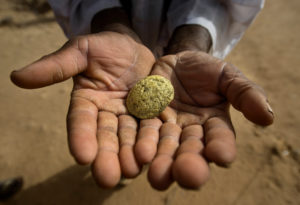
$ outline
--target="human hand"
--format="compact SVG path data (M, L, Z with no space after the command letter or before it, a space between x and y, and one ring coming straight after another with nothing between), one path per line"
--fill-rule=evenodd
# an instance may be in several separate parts
M103 187L113 187L119 182L121 174L127 177L135 177L140 171L140 167L135 158L133 151L133 147L137 130L137 123L135 119L127 114L127 110L125 104L125 98L130 88L140 79L144 78L149 74L155 59L151 52L144 46L138 43L128 36L115 32L101 32L101 33L83 36L78 37L68 42L59 50L51 54L44 57L20 70L12 72L11 76L11 80L17 85L24 88L38 88L60 82L73 77L74 85L71 95L71 100L67 118L67 124L69 147L71 153L79 164L88 164L92 163L92 172L99 185Z
M273 123L273 114L262 89L249 80L235 67L219 59L213 57L203 52L196 52L187 51L172 55L168 55L161 58L155 65L151 74L164 76L172 82L175 90L175 98L160 116L161 121L157 119L145 120L140 123L146 127L144 131L140 128L138 140L135 149L138 159L142 163L151 162L148 173L148 177L151 184L154 188L162 190L167 189L173 181L177 181L182 187L195 189L198 188L208 180L209 176L209 168L208 163L213 162L221 166L227 166L234 161L236 155L235 138L235 133L231 121L229 111L229 105L231 104L238 110L242 112L247 119L257 124L265 126ZM151 131L152 135L146 134Z

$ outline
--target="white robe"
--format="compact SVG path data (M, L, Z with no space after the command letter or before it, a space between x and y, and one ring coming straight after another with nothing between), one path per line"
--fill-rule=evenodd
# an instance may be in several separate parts
M166 15L167 17L165 22L161 22L163 0L132 0L132 19L133 27L144 43L155 53L159 55L162 54L162 48L165 47L175 28L181 25L188 24L196 24L205 27L210 33L212 40L211 54L216 57L221 58L225 58L241 38L245 31L253 21L264 5L264 0L172 0ZM56 16L58 22L64 31L67 37L70 38L79 35L90 33L90 24L93 16L101 10L114 7L121 7L119 0L48 0Z

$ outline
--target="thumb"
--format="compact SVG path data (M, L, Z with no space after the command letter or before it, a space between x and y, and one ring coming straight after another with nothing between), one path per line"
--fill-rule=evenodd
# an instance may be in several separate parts
M246 78L237 68L230 64L226 64L224 68L222 77L220 83L220 87L222 94L226 96L228 100L233 106L233 107L242 112L247 119L255 123L260 125L265 126L269 125L273 123L273 119L274 117L273 112L268 102L263 90L258 86Z
M13 83L20 87L25 88L38 88L46 86L66 80L75 75L81 72L86 68L87 62L86 55L88 47L88 43L87 39L83 38L77 38L67 42L62 48L55 52L51 54L45 56L29 65L26 66L17 71L13 71L10 76Z

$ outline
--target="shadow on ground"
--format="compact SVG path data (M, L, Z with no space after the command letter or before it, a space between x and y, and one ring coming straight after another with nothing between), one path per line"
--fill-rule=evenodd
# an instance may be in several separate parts
M84 204L99 205L103 203L110 195L117 191L121 189L122 187L117 188L109 190L102 189L98 187L89 173L89 167L83 167L74 165L48 179L45 181L20 192L13 198L5 202L5 204L10 205L35 205L40 204L47 205L66 204L79 205Z

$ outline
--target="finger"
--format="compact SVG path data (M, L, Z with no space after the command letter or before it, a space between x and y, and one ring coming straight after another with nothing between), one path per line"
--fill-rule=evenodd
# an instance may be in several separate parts
M125 177L130 178L132 178L138 175L140 171L140 167L134 155L133 147L135 143L136 139L137 129L137 123L136 121L132 116L128 115L122 115L118 118L119 120L118 125L119 125L118 129L118 133L120 146L120 150L119 154L120 162L122 173Z
M97 124L97 120L98 110L96 106L91 102L83 98L77 97L72 97L71 100L69 109L67 117L67 128L68 134L69 148L71 153L74 157L77 162L81 164L89 164L94 160L97 153L97 148L98 148L96 136Z
M176 123L177 121L177 114L175 110L168 106L167 106L164 111L160 114L160 118L161 118L163 122L169 122Z
M209 176L209 168L207 163L201 155L204 147L202 140L203 136L203 131L202 126L198 125L192 125L184 128L181 135L181 142L180 146L177 151L177 156L172 168L172 173L175 180L183 187L188 188L194 189L198 188L202 185L208 180Z
M87 39L83 38L77 38L72 41L70 41L57 51L49 55L45 56L33 63L19 70L11 72L11 81L20 87L27 88L38 88L42 87L63 81L81 72L86 68L87 62L86 55L88 47L88 43Z
M137 161L141 164L146 164L151 162L155 155L157 150L157 146L159 137L159 130L162 124L161 120L154 118L156 119L153 119L141 120L140 124L140 128L138 132L137 141L135 148L135 154Z
M201 125L189 125L191 126L186 126L182 131L181 135L180 140L181 143L179 148L177 151L177 155L180 155L181 153L188 152L199 154L200 152L203 148L203 144L201 140L202 140L203 136L203 129Z
M227 166L234 161L236 155L235 134L232 126L229 121L219 117L215 117L210 119L204 124L205 142L205 146L204 153L207 158L212 161L219 165L223 166Z
M120 165L118 155L119 150L119 146L117 134L118 122L118 118L112 113L104 111L100 111L98 115L98 128L97 132L98 144L98 153L92 167L93 176L94 176L98 184L102 187L106 187L111 188L118 184L119 180L120 182L121 172Z
M220 88L223 95L225 95L230 102L236 109L241 111L247 119L253 122L264 126L269 125L273 123L273 112L262 89L260 88L252 82L247 79L239 70L232 65L227 64L224 68L222 77L220 83Z
M179 144L179 137L181 132L181 128L177 124L171 123L166 123L161 126L160 132L160 141L158 147L157 154L154 159L149 168L148 177L149 181L153 187L159 190L165 190L170 186L173 181L171 169L176 150Z

